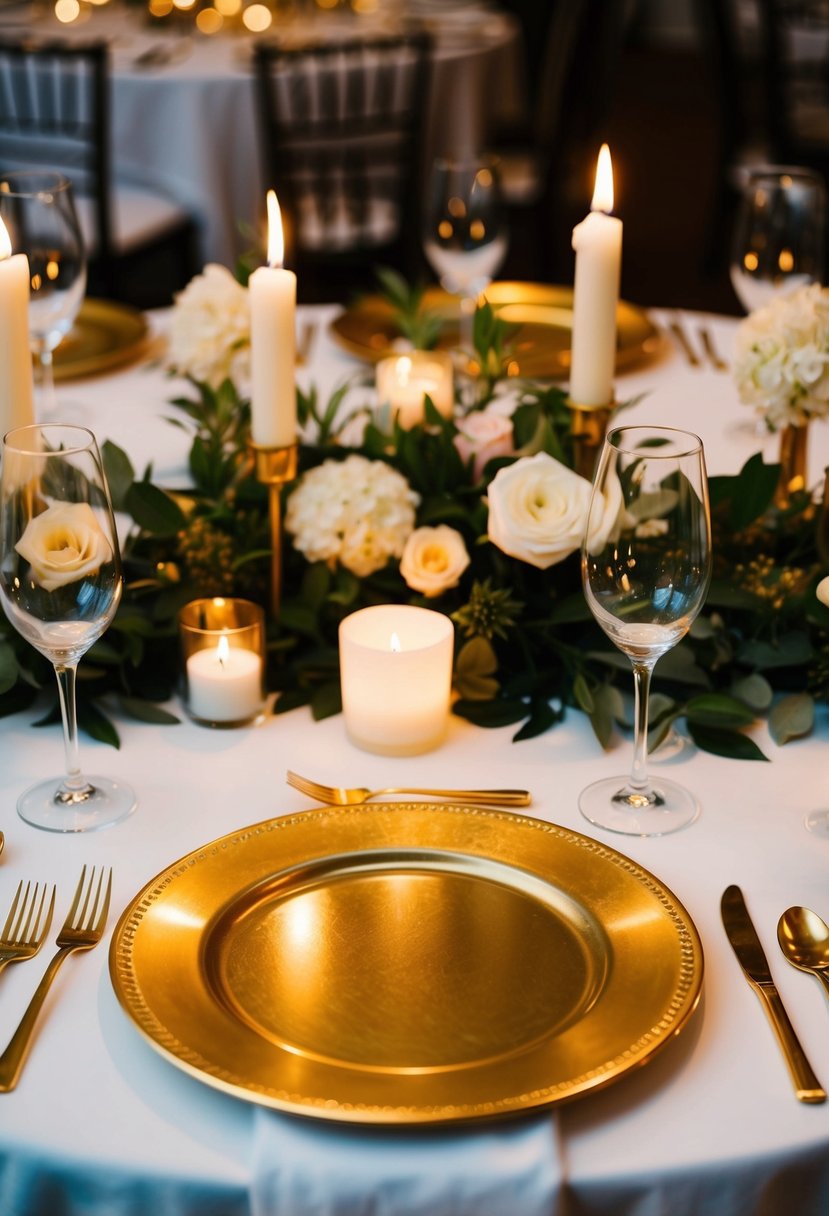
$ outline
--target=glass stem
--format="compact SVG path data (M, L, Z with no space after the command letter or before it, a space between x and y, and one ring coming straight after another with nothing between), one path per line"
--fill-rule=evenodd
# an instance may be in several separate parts
M635 698L635 735L633 760L630 778L630 786L637 791L646 791L649 787L649 780L647 768L648 748L648 713L650 684L654 663L644 663L639 660L633 663Z
M66 768L66 776L55 797L59 801L74 802L84 800L92 792L92 788L83 776L80 769L76 709L76 664L55 665L63 726Z
M44 347L39 351L40 377L40 386L42 402L42 415L44 419L54 418L56 411L56 402L53 363L53 353L51 349Z

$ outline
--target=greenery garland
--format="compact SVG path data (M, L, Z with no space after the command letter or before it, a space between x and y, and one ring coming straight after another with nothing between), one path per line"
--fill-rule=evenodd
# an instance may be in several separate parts
M358 453L396 469L418 494L417 526L448 524L462 535L471 561L456 586L429 600L407 587L396 559L364 578L339 565L307 561L286 535L283 556L284 601L278 621L269 617L267 679L278 714L307 704L316 720L340 711L337 629L343 616L370 603L420 603L451 615L456 627L454 712L480 727L515 726L515 742L554 728L572 708L588 714L599 743L608 747L615 729L631 729L630 664L594 623L581 592L578 553L543 571L507 555L487 539L487 488L499 468L540 451L573 468L571 415L562 389L513 382L517 403L512 417L514 455L490 460L476 479L455 445L459 422L441 416L427 397L423 423L405 431L381 412L369 417L358 447L341 443L344 387L323 404L314 392L298 395L300 425L315 441L299 446L299 472ZM829 611L814 594L827 568L825 512L804 492L780 510L774 501L780 470L757 455L735 476L710 478L714 531L715 574L704 611L682 642L659 661L651 707L651 748L682 718L695 745L728 758L767 759L747 731L766 715L772 737L778 745L813 729L815 702L829 700ZM182 413L173 423L192 432L189 466L192 485L175 494L153 485L151 468L138 476L126 453L108 441L101 449L115 508L133 521L122 549L126 592L108 635L93 646L78 671L79 723L92 736L118 746L110 707L142 722L175 723L179 718L166 707L177 691L179 667L177 612L188 600L204 595L239 595L267 604L270 567L267 491L254 477L249 455L249 408L228 380L217 391L192 380L193 395L174 401ZM0 714L29 708L41 692L55 690L51 665L0 621ZM489 405L508 367L510 330L485 304L475 317L475 354L481 370L474 410ZM391 277L385 283L402 329L428 343L438 334L432 319L421 314L419 294ZM56 699L37 725L59 718Z

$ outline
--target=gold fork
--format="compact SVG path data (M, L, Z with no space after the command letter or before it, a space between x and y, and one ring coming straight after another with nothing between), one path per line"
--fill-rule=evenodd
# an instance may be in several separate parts
M103 885L104 873L102 868L96 884L94 866L86 882L86 866L84 866L69 912L56 940L59 949L50 962L10 1042L0 1057L0 1092L9 1092L16 1086L30 1047L37 1018L51 984L65 958L75 951L88 950L97 945L104 932L110 903L112 874L110 869L105 889Z
M0 933L0 972L10 963L31 959L37 954L48 932L51 923L55 901L55 887L53 886L49 906L45 906L48 887L44 884L38 903L39 884L27 882L25 887L22 880L18 884L4 927Z
M327 804L343 806L358 805L376 797L395 794L412 794L479 804L501 806L527 806L532 802L529 791L512 789L488 790L472 790L432 789L412 787L395 787L372 790L364 788L329 787L288 771L287 783L313 799Z

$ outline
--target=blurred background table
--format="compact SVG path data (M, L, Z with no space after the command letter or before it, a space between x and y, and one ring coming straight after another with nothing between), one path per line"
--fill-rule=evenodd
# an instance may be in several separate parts
M81 24L63 25L50 15L22 25L20 6L0 14L0 38L27 32L37 39L107 40L111 54L111 128L114 175L120 180L165 193L198 219L201 262L214 261L233 268L238 256L263 243L265 198L251 63L256 37L292 45L306 41L366 38L399 28L401 17L395 5L368 16L309 8L259 36L238 29L207 36L179 23L173 31L149 23L136 9L111 4L96 10ZM487 3L436 6L427 1L421 11L413 4L406 19L424 26L433 37L433 59L426 125L430 135L427 155L460 155L485 145L491 121L508 121L521 111L523 100L521 26L514 16Z

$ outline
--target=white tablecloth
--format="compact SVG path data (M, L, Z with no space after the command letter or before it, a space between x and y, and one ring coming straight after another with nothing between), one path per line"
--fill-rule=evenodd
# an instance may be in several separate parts
M823 1085L829 1084L829 1010L817 982L785 964L775 945L776 918L791 904L805 904L829 918L829 842L805 832L804 814L829 802L826 772L829 714L821 710L815 736L777 749L762 725L754 733L772 763L734 763L684 747L653 759L654 769L667 769L701 797L703 814L689 829L664 838L639 840L588 830L654 872L682 900L698 927L705 950L704 1001L679 1038L639 1071L548 1116L557 1131L531 1161L513 1148L511 1200L482 1201L479 1187L505 1163L492 1157L493 1135L465 1133L469 1180L478 1190L474 1216L535 1214L522 1184L552 1151L558 1168L557 1211L602 1216L791 1216L829 1211L829 1106L798 1105L772 1033L725 939L719 916L720 895L730 882L741 884L792 1019ZM414 762L363 754L347 743L340 717L315 724L301 709L249 730L215 732L185 723L165 728L119 721L121 751L82 740L86 768L119 775L138 790L140 807L128 821L99 834L65 838L35 831L15 818L15 798L34 777L61 768L60 730L31 728L32 713L3 720L0 738L0 824L8 842L0 867L0 907L6 906L20 877L58 882L60 922L83 862L115 866L112 922L137 891L169 863L223 832L310 805L283 781L287 766L337 784L392 785L411 780L438 785L524 786L534 793L532 814L584 833L576 798L586 782L627 769L631 742L620 738L603 754L585 718L573 711L563 725L530 742L511 743L512 728L483 732L453 718L446 745ZM47 1002L33 1052L17 1091L0 1098L0 1211L5 1216L64 1213L74 1216L249 1216L255 1108L201 1084L156 1054L121 1010L111 989L104 946L67 962ZM648 392L630 418L693 427L704 437L712 472L732 471L757 448L751 421L725 374L689 368L667 344L660 359L617 380L619 397ZM156 372L138 368L95 381L67 383L58 389L62 414L128 446L136 462L158 454L171 479L185 452L179 433L162 420L174 388ZM388 1132L376 1133L377 1153L362 1156L362 1193L350 1199L349 1213L390 1213L378 1197L394 1156L383 1151ZM0 993L0 1029L4 1039L17 1022L46 958L7 970ZM304 378L330 384L358 367L322 334ZM442 1153L429 1160L436 1196L432 1211L457 1216L470 1210L442 1173ZM333 1124L319 1131L320 1168L330 1177L350 1135ZM817 478L829 460L829 428L814 428L813 469ZM714 318L713 330L726 354L734 324ZM391 1135L396 1150L405 1151L406 1133ZM441 1144L459 1133L438 1131Z
M249 67L255 39L243 32L214 35L175 34L147 26L127 8L91 9L91 18L81 25L66 26L42 19L31 29L37 36L80 40L106 38L112 47L112 136L114 173L120 179L165 193L197 217L200 228L202 262L215 261L233 268L239 255L254 248L264 229L264 190L259 152L253 80ZM435 40L428 122L430 155L461 155L484 147L490 117L514 118L522 105L520 28L513 16L482 5L431 9L425 20ZM356 27L370 34L393 28L380 6L380 18L341 18L330 12L294 21L267 34L295 41L307 35L334 40L352 35ZM0 35L20 32L18 7L0 19ZM147 52L157 52L161 58L147 63Z

